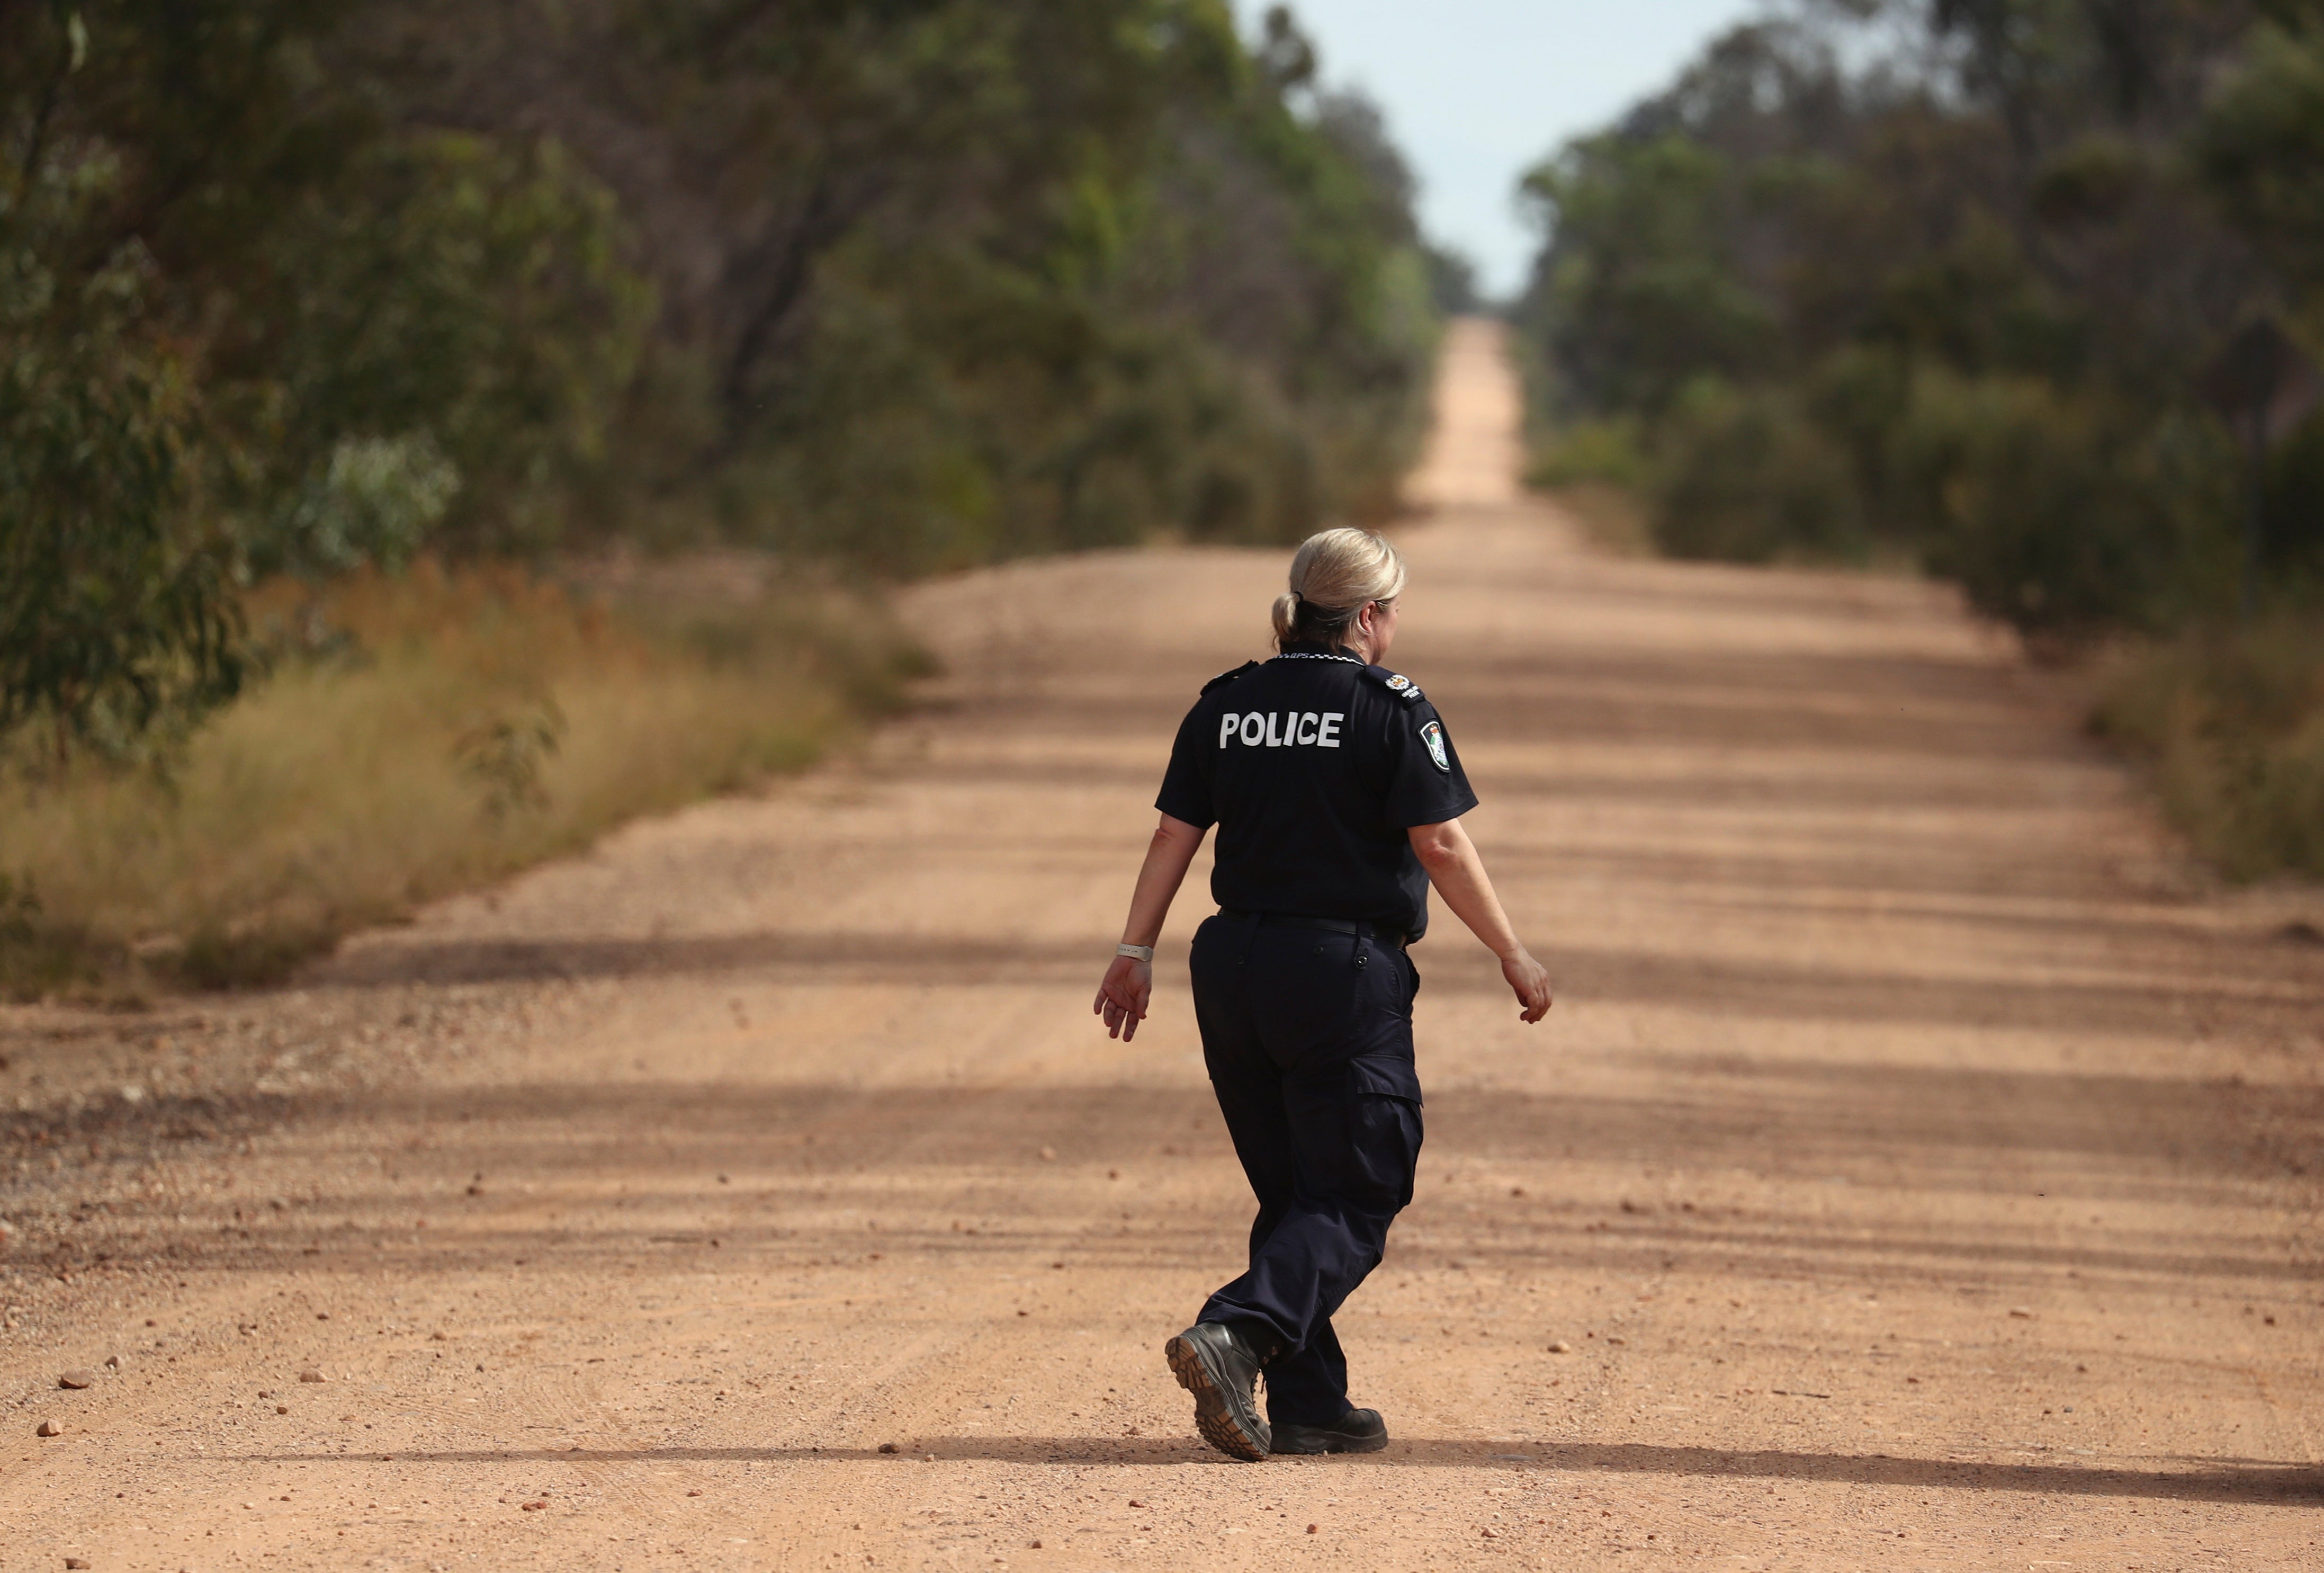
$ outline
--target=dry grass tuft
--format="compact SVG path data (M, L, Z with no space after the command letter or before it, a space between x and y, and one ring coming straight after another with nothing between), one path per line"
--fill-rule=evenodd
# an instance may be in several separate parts
M2093 730L2148 760L2165 810L2201 853L2232 878L2247 880L2282 874L2324 878L2324 630L2289 617L2236 633L2208 632L2119 655L2092 720Z
M585 845L615 824L807 763L896 694L913 666L903 640L871 602L824 583L785 584L775 596L635 598L610 608L512 569L449 572L425 562L401 577L362 575L320 591L290 583L263 586L251 598L254 624L279 652L272 677L196 735L166 777L80 762L59 773L13 771L0 796L0 985L19 995L135 987L144 978L215 987L274 980L355 927L393 920L420 902Z

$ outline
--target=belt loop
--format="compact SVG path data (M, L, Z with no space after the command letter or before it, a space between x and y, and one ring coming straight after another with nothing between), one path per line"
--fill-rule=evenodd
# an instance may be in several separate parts
M1355 951L1354 961L1357 967L1361 968L1367 967L1370 951L1370 938L1360 925L1355 935Z
M1256 933L1264 914L1257 910L1243 914L1243 931L1237 961L1238 967L1243 967L1247 962L1249 953L1254 942Z

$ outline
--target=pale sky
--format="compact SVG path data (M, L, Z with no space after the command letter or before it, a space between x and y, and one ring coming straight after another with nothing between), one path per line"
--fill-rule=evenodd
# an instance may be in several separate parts
M1718 31L1762 9L1756 0L1293 0L1293 12L1317 45L1328 85L1360 87L1385 109L1392 134L1420 178L1422 218L1431 237L1470 254L1489 293L1505 296L1521 286L1538 239L1519 217L1511 198L1521 172L1571 136L1605 123L1642 95L1659 88ZM1270 0L1233 0L1246 32L1254 35Z

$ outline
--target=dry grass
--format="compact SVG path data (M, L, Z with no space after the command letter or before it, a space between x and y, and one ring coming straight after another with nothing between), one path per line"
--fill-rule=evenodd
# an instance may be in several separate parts
M611 610L514 571L446 572L426 563L399 579L364 575L318 594L294 585L266 586L253 597L254 621L285 651L270 679L196 735L167 780L81 763L60 777L12 774L0 802L0 981L20 996L69 987L122 990L155 978L215 985L270 979L354 927L392 920L420 902L584 845L617 823L807 763L894 693L908 667L903 643L868 602L825 585L786 585L778 596L650 602Z
M2231 877L2246 880L2283 874L2324 879L2324 630L2288 616L2250 630L2194 634L2176 642L2116 654L2092 728L2148 761L2165 811L2202 853Z

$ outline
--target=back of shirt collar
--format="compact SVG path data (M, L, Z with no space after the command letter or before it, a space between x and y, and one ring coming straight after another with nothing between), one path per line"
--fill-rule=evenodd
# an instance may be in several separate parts
M1360 659L1331 647L1319 641L1292 641L1284 643L1277 660L1330 661L1361 666L1365 664Z

